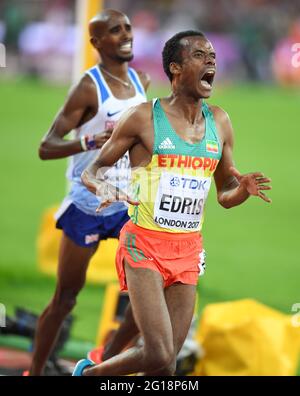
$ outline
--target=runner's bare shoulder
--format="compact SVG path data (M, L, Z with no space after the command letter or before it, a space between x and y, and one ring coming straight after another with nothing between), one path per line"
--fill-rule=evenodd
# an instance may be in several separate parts
M75 84L70 88L67 100L69 101L72 100L78 100L81 102L85 102L89 105L96 105L97 103L97 89L92 79L88 75L84 75L79 81L79 82Z

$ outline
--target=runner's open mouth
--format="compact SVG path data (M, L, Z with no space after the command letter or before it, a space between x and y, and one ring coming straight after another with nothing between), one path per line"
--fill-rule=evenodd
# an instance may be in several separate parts
M132 41L129 41L125 42L120 45L120 49L121 51L128 52L132 50Z
M201 81L202 82L206 82L209 86L213 86L212 85L214 79L215 73L214 71L208 71L202 76Z

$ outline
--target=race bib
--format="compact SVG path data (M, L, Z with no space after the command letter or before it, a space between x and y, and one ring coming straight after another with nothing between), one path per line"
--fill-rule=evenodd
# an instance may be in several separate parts
M164 228L186 231L196 231L200 229L204 206L211 184L211 178L207 177L198 177L162 172L160 179L154 207L154 220L157 225Z

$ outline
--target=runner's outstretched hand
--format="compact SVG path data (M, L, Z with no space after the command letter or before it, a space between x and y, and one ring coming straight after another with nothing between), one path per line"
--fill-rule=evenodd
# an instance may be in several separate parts
M97 188L96 195L102 198L101 202L96 210L97 214L112 203L114 202L123 201L136 206L139 205L139 201L133 199L132 197L122 190L112 185L105 182L100 182Z
M243 188L245 190L251 195L257 196L269 203L273 201L265 195L262 191L273 189L270 185L266 185L266 183L270 183L272 179L265 177L263 173L259 172L248 173L243 175L234 167L230 167L230 171L232 175L236 177L240 185L239 188Z

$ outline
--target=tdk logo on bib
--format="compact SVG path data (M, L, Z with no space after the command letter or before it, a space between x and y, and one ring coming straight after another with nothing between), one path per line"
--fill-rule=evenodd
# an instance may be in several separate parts
M178 178L180 177L175 176L170 179L170 186L173 187L181 187L184 189L201 190L205 191L207 188L206 183L207 185L207 180L201 180L193 178L192 179L184 177Z
M190 175L180 175L168 172L162 172L160 178L154 204L154 222L161 227L165 228L188 231L196 231L200 229L202 222L203 211L206 199L210 188L211 178L207 177Z
M172 187L176 187L180 186L180 181L179 177L173 177L172 179L171 177L170 184Z

